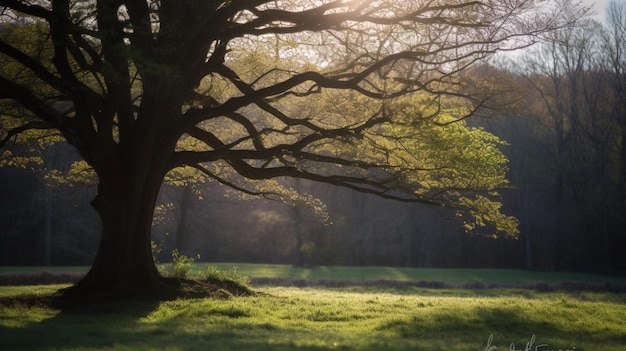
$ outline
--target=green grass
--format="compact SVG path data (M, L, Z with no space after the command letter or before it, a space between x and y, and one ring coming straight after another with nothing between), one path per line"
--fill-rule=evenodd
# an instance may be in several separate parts
M5 273L25 273L45 271L52 272L86 273L90 267L84 266L0 266L0 274Z
M321 266L309 268L302 268L289 265L268 264L230 263L211 263L195 262L191 268L191 274L200 274L206 272L209 267L214 266L226 271L235 266L240 274L254 278L262 277L315 280L377 280L381 279L406 281L410 280L423 281L439 281L451 285L457 285L467 283L517 283L521 284L543 282L549 283L569 280L595 282L604 281L622 283L626 283L626 277L621 277L565 272L545 272L505 269L469 269L374 267ZM86 272L88 267L0 267L0 273L48 271L53 272ZM171 264L165 263L162 267L171 271Z
M198 299L153 303L127 304L123 310L85 314L62 313L42 307L29 308L22 306L0 307L0 350L301 350L361 350L365 351L400 350L484 350L491 334L495 345L500 350L508 349L512 341L520 350L535 335L535 345L548 344L551 350L566 349L605 351L626 350L626 294L594 293L541 293L528 290L459 290L445 289L435 290L408 288L399 290L364 287L338 289L259 287L263 294L226 300ZM35 287L0 287L0 296L52 292L61 286L39 286Z
M484 350L491 335L498 349L508 349L513 342L521 351L535 334L535 345L548 344L550 349L603 350L626 350L626 294L598 293L539 292L523 289L438 289L353 286L339 289L309 288L284 288L263 286L255 288L265 294L226 300L196 299L158 303L127 304L122 310L87 314L69 314L44 307L0 306L0 350L346 350L380 351L385 350ZM206 273L213 265L227 272L236 264L239 274L256 277L320 280L410 280L439 281L451 285L470 283L518 283L557 282L562 280L626 282L626 278L561 272L535 272L515 270L477 269L428 269L377 267L329 267L297 268L287 265L194 263L190 273ZM49 293L64 286L0 286L0 296ZM48 271L55 272L85 272L87 267L0 267L0 273Z
M474 282L489 283L518 283L555 282L566 280L574 280L596 282L601 281L626 282L626 277L618 277L589 274L565 272L545 272L505 269L465 269L443 268L413 268L391 267L356 267L334 266L323 266L308 268L302 268L289 265L232 263L198 263L193 266L192 271L198 273L206 270L207 266L213 265L225 270L237 265L238 272L254 278L259 277L282 278L316 280L326 279L331 280L377 280L381 279L406 281L410 280L439 281L452 285Z

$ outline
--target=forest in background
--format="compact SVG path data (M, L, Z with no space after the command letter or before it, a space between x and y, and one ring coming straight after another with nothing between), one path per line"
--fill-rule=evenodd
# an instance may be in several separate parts
M580 27L557 32L544 43L515 58L515 64L484 65L466 73L480 80L488 76L509 81L518 99L517 110L504 112L496 118L472 117L467 124L487 130L509 143L501 148L509 159L510 188L502 192L503 211L521 221L519 238L494 238L488 233L466 233L450 212L420 205L399 203L327 185L284 179L285 184L322 200L327 205L328 219L303 207L289 207L269 200L245 199L213 183L184 187L164 186L155 220L154 241L162 248L159 260L167 261L173 248L187 255L200 255L202 261L293 263L299 265L381 265L428 267L479 267L616 272L626 271L623 249L626 245L624 195L626 87L626 6L615 6L606 26L592 21ZM12 154L29 154L43 157L43 163L37 169L0 168L0 224L1 265L79 265L92 263L99 238L97 215L86 205L95 193L95 187L78 184L48 186L50 169L69 169L77 157L68 146L60 144L42 151L36 145L11 147Z

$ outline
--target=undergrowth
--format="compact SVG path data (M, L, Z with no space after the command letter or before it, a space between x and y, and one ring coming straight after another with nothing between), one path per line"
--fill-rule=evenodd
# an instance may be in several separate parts
M192 264L196 261L200 259L200 255L198 254L194 257L187 256L180 253L178 249L174 249L171 253L172 257L172 264L174 276L181 278L186 278L189 274Z
M246 286L251 284L251 278L245 275L240 273L237 266L233 265L229 270L223 270L216 266L209 266L205 272L201 275L202 279L210 281L214 280L221 281L230 281Z

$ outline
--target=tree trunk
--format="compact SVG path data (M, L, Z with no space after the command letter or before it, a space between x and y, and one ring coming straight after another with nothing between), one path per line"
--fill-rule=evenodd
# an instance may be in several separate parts
M121 161L111 162L104 172L99 172L100 182L97 196L91 203L100 216L102 223L102 233L99 248L93 264L89 272L79 283L65 291L62 298L61 307L71 306L86 301L116 300L132 298L161 298L172 291L158 271L152 257L151 248L151 232L154 209L163 177L149 165L150 161L140 160L130 157L121 157Z
M101 191L94 205L102 218L103 230L100 246L94 263L90 272L91 278L101 285L117 288L141 289L153 280L157 273L150 250L152 212L155 206L146 198L151 194L131 194L121 197L110 196L111 191Z

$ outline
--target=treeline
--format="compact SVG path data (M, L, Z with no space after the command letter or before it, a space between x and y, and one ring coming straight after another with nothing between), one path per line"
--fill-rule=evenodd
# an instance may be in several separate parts
M161 205L155 216L154 241L161 261L168 261L174 248L187 255L199 254L203 261L271 262L304 265L383 265L429 267L493 267L614 272L626 272L626 185L626 28L626 4L613 2L608 8L607 26L592 21L554 33L540 45L514 58L514 64L483 65L467 73L476 77L495 77L512 83L509 88L517 97L514 110L500 112L498 118L474 118L469 120L472 126L484 128L509 143L502 150L508 156L511 187L502 192L503 211L520 219L520 235L516 238L494 238L490 232L466 233L448 210L396 202L327 185L284 179L282 183L323 200L327 207L328 219L305 206L290 207L264 199L241 200L233 193L213 183L183 187L165 186L161 192ZM60 145L47 151L27 150L43 157L43 164L34 169L0 167L0 220L2 227L0 234L0 265L90 264L93 258L98 238L98 219L87 204L96 191L94 186L60 184L48 187L47 169L68 169L76 157L67 146Z
M542 45L534 48L520 59L514 77L518 88L526 92L523 96L521 114L487 122L487 128L511 143L505 151L510 160L510 178L514 186L505 200L521 223L521 236L526 254L526 267L542 269L603 270L624 270L626 266L624 251L626 244L626 26L626 3L611 2L607 8L607 26L589 20L576 28L569 28L551 34Z

